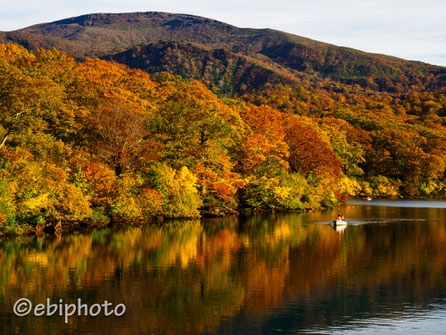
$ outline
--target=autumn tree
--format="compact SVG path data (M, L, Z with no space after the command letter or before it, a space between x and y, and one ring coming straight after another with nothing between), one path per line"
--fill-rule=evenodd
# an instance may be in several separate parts
M238 167L243 174L247 175L251 174L266 175L278 175L283 168L288 168L288 146L285 140L286 133L284 123L285 125L283 114L269 107L264 107L248 106L240 111L244 121L250 126L250 132L244 139L240 147L240 155Z
M293 119L289 119L287 123L285 140L288 144L290 153L289 160L290 167L293 171L298 172L304 175L315 174L326 174L334 176L339 176L341 172L341 163L334 153L329 143L323 140L317 130L313 127Z
M46 129L49 120L54 117L62 105L62 95L59 87L52 82L46 75L38 72L38 61L34 55L27 52L24 48L13 45L6 45L0 44L0 149L14 135L32 128L37 131Z
M149 150L156 147L155 143L147 137L148 133L146 129L146 124L144 112L138 104L125 100L120 96L116 96L100 100L98 106L90 111L88 118L88 126L91 130L92 138L91 140L94 146L95 153L111 166L114 170L117 176L120 176L128 165L145 155L148 159L155 158L157 154Z

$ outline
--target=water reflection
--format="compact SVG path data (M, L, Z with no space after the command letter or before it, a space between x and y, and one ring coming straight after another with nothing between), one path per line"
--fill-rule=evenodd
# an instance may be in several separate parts
M332 230L336 227L316 222L331 222L333 211L299 214L281 214L212 220L202 223L198 221L184 221L162 226L151 226L108 229L82 234L13 239L0 242L0 327L2 333L32 333L36 334L59 333L155 334L214 333L304 332L343 331L358 329L358 324L379 324L406 315L408 310L415 308L428 314L445 306L446 290L446 230L444 209L388 207L350 205L341 209L350 225L340 235ZM127 313L122 317L113 319L84 317L72 318L67 326L61 318L16 317L12 313L12 306L19 297L27 297L36 304L46 299L72 301L79 298L92 304L106 300L127 305Z
M339 234L345 233L344 232L347 227L347 223L343 224L340 224L335 222L332 224L333 230L334 230Z
M359 200L346 201L348 205L364 205L369 206L392 207L396 207L419 208L446 208L446 201L442 201L432 200L428 201L424 200L397 200L399 201L391 200L373 200L369 201Z

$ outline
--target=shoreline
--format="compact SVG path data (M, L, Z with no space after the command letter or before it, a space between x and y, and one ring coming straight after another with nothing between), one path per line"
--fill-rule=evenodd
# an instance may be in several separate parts
M52 236L64 233L72 234L78 232L87 232L106 228L123 227L127 226L129 227L150 224L158 224L163 225L176 221L201 220L199 221L232 217L248 216L261 214L288 213L301 213L318 212L338 207L342 205L349 205L350 202L355 202L359 201L376 205L376 201L405 201L409 202L424 201L429 201L436 202L446 201L446 198L407 198L399 197L397 198L378 198L370 200L361 198L353 199L349 199L333 206L323 207L316 209L308 208L296 210L286 209L278 210L259 208L243 208L238 210L210 212L212 211L202 211L200 217L184 217L172 218L160 216L156 216L146 220L142 219L132 221L130 220L113 220L111 217L109 222L95 222L87 221L73 222L67 221L62 223L54 221L44 225L33 226L24 224L20 227L22 231L20 233L0 231L0 241L11 238L38 236L36 237L48 236ZM351 203L350 205L355 205L355 203Z
M222 212L215 213L208 211L203 211L200 217L184 217L172 218L160 216L154 217L146 220L142 219L133 221L129 220L116 220L110 219L110 222L96 223L86 221L76 222L52 222L44 226L42 225L34 227L26 224L22 225L23 233L11 232L0 232L0 241L9 238L37 236L38 237L49 235L57 235L61 233L66 233L71 234L77 232L85 232L97 230L105 228L112 228L122 226L136 226L148 224L158 224L162 225L175 221L200 220L200 221L212 219L216 219L230 217L262 214L285 213L304 213L323 210L334 207L323 207L319 209L287 210L271 210L255 208L244 208L237 211L232 210L227 212Z

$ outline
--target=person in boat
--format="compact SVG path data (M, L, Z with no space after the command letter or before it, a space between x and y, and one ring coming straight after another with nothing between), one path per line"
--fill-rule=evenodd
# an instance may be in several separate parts
M336 221L338 221L342 220L341 216L339 213L336 219Z
M341 215L341 220L344 221L345 220L344 215Z

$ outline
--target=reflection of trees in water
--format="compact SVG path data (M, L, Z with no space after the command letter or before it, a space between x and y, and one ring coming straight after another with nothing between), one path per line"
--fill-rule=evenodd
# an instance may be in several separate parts
M340 237L327 225L303 225L298 216L288 215L256 216L245 219L229 218L211 221L204 225L197 221L185 221L162 227L156 226L138 227L96 231L88 234L9 240L0 243L0 292L1 312L14 320L14 324L21 329L32 327L34 333L46 333L49 327L55 331L65 326L62 321L43 318L13 318L10 311L16 299L25 295L37 304L48 297L53 299L82 297L84 302L96 303L106 300L125 303L128 311L122 319L108 319L97 329L111 333L141 333L148 332L171 334L188 331L194 333L212 330L224 320L237 316L236 321L240 322L240 309L245 320L284 322L295 328L330 325L345 314L357 317L374 312L377 305L388 305L386 312L402 309L406 302L423 303L430 298L444 296L446 260L443 256L446 239L445 225L438 222L397 222L390 225L366 225L351 227ZM97 319L73 318L68 327L74 332L82 327L94 330L101 321ZM289 312L276 314L271 311L273 307ZM7 318L0 322L5 327Z

